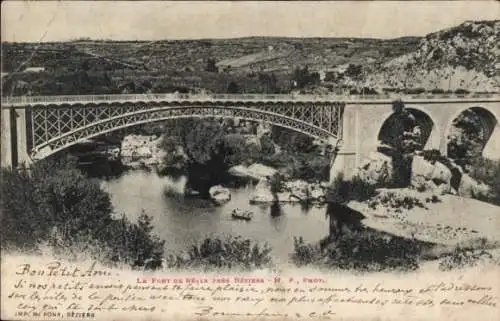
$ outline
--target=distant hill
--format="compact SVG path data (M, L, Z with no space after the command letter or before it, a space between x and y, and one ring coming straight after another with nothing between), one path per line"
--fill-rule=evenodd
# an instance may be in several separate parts
M296 38L256 37L232 39L160 41L144 42L91 41L87 40L53 43L32 44L26 43L2 43L2 74L4 94L31 95L100 93L194 91L223 92L236 88L242 92L288 92L296 90L324 93L332 92L367 93L411 90L416 91L499 91L498 59L499 53L498 39L500 27L500 21L477 21L464 23L456 27L436 32L423 37L406 37L388 40L352 38ZM295 87L298 68L308 67L305 73L314 74L299 88ZM44 67L45 71L37 73L23 71L30 67Z

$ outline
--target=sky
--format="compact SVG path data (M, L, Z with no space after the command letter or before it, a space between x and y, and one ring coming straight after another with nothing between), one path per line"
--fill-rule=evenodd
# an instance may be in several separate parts
M267 2L247 1L240 2L190 1L161 2L99 1L3 1L2 5L1 20L1 29L2 41L14 42L64 41L86 37L94 39L134 40L189 39L212 38L231 38L253 36L312 37L360 37L385 39L406 36L418 36L457 25L467 20L492 20L500 18L500 3L495 1L412 1L408 2L388 1L377 1Z

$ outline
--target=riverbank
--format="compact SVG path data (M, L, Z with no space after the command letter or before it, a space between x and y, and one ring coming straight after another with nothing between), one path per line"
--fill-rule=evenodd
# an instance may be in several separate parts
M456 245L462 242L469 242L475 239L483 238L495 243L500 243L500 232L498 228L500 224L500 207L473 199L450 195L442 195L433 202L431 198L434 195L427 193L419 193L413 190L386 190L380 190L379 199L391 193L403 195L411 195L422 200L424 207L416 206L399 211L383 206L372 207L370 202L363 202L351 201L347 205L367 216L363 221L363 225L382 231L407 238L414 238L424 241L447 245ZM426 203L425 198L431 201Z

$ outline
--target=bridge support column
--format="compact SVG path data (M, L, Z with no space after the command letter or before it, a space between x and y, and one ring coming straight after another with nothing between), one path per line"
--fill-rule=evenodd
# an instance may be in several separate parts
M330 184L339 176L342 175L344 179L350 180L359 165L359 134L360 129L359 106L349 105L345 107L342 124L342 141L339 147L340 148L332 162L330 169Z
M22 164L29 165L31 164L31 160L28 154L27 129L26 118L26 109L21 109L9 108L7 109L2 109L1 150L1 159L3 167L16 167Z
M28 153L27 129L26 114L26 109L22 109L18 109L14 112L16 112L16 118L17 140L17 149L18 165L24 164L28 166L32 163L31 159Z
M2 108L1 111L1 143L0 141L1 147L1 167L8 167L12 166L13 157L12 152L12 145L11 122L11 114L15 111L10 108Z
M483 150L483 157L493 160L500 160L500 124L497 123L493 130L493 131L488 141Z

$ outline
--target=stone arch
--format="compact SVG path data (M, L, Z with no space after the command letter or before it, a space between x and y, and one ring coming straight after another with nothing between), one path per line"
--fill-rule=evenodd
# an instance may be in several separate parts
M422 110L412 107L405 108L415 118L414 126L406 125L409 127L419 127L420 137L418 140L420 144L420 150L427 149L437 148L436 144L438 144L437 140L431 139L435 131L437 131L437 127L434 121L429 114ZM400 137L396 137L393 130L396 119L394 112L392 112L385 119L377 134L377 142L379 143L391 145L394 140L402 138Z
M480 106L466 107L453 115L446 128L445 141L446 155L451 158L470 157L477 156L476 154L489 158L500 158L499 152L500 144L500 127L499 116L495 114L495 111ZM459 147L457 135L462 135L468 139L473 139L473 146L467 146Z

